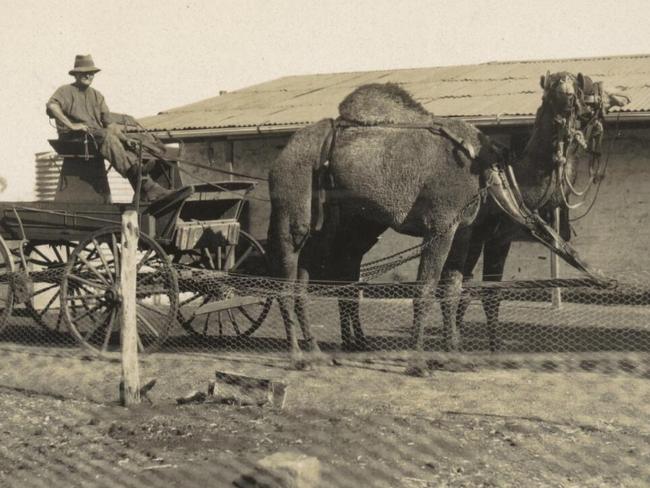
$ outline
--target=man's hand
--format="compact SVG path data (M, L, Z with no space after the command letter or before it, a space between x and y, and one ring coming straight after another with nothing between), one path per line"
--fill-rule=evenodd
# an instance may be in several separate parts
M123 141L123 142L127 148L133 151L137 151L139 141L131 138L125 137Z
M87 125L83 123L71 123L69 128L73 131L79 131L88 132L88 128L89 129Z

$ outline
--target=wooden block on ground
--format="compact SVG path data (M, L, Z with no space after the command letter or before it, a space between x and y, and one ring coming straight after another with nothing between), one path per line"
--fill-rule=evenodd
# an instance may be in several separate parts
M256 377L235 373L216 371L216 383L214 387L214 396L218 399L232 399L233 403L250 404L260 405L269 404L276 408L283 408L286 400L287 389L287 385L282 382L265 378Z
M258 460L252 472L243 475L232 483L239 488L314 488L318 486L321 477L320 468L320 463L318 459L304 454L291 452L279 452Z

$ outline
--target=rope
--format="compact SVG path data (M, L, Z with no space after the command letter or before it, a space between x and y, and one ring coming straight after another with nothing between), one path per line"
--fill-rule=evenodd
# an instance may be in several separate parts
M432 238L420 244L406 249L388 256L371 261L361 266L360 281L367 281L382 275L389 271L421 256L423 250L432 247L434 243L438 240L438 236L433 236ZM460 222L465 211L467 209L482 199L486 189L482 187L477 195L474 195L462 208L457 215L443 231L438 233L439 235L450 230Z
M607 151L607 155L603 166L602 175L605 175L606 171L613 148L616 141L620 136L620 118L622 112L618 111L616 122L616 126L614 136L610 141ZM587 216L593 208L595 204L602 182L604 178L599 178L596 184L596 188L595 193L591 202L589 206L582 215L572 219L569 219L569 222L574 222L579 220Z

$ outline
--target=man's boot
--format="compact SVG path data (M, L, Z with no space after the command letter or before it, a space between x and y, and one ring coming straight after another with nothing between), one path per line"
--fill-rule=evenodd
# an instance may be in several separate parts
M147 175L142 175L141 180L140 201L151 202L158 199L173 193L173 190L167 189L157 183ZM131 168L126 176L135 192L137 188L137 168ZM134 202L136 197L134 196Z
M164 188L148 176L143 176L141 186L141 191L140 195L141 201L146 201L151 202L157 200L173 193L174 190Z

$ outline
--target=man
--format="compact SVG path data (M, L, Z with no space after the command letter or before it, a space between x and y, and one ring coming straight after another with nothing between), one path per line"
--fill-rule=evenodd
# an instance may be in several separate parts
M74 83L59 87L46 104L47 114L55 119L59 138L72 140L89 137L89 144L94 143L102 156L110 162L118 173L129 180L135 190L137 182L137 170L138 156L134 151L141 140L126 137L119 125L109 122L109 110L102 94L91 87L95 74L101 70L95 66L91 55L76 55L74 68L68 72L76 79ZM171 190L167 190L145 175L142 179L141 190L141 199L152 201L171 193Z

